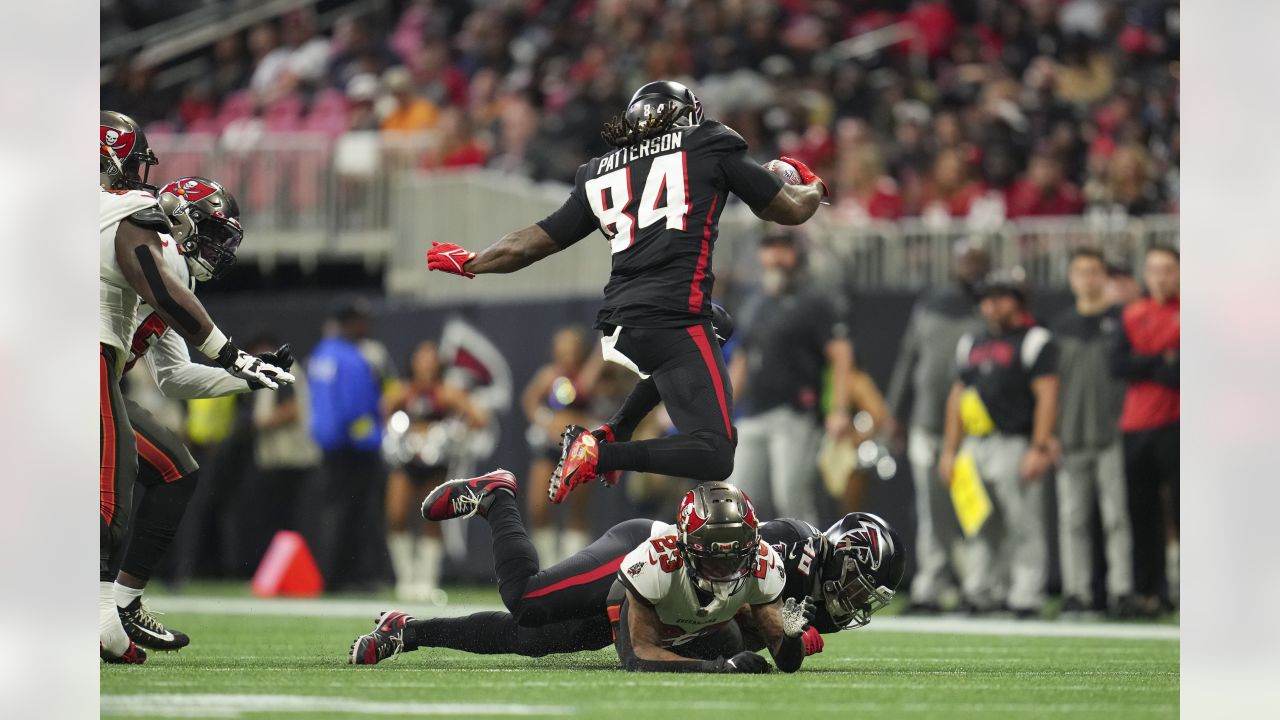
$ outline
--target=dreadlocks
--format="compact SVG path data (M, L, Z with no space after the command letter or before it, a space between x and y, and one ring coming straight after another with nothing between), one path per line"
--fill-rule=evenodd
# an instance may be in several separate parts
M611 146L619 148L633 145L645 139L664 132L672 127L684 109L673 102L661 105L657 111L634 122L627 119L625 115L616 116L605 123L601 131L601 138Z

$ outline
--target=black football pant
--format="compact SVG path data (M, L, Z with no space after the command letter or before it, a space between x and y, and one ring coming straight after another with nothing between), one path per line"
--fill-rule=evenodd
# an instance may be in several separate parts
M1132 530L1134 592L1139 595L1168 599L1168 586L1166 574L1166 556L1167 532L1170 522L1175 531L1178 527L1180 463L1179 422L1175 422L1148 430L1123 433L1125 469ZM1168 493L1171 508L1170 517L1166 518L1164 503L1161 496L1162 489Z
M601 444L597 468L600 473L616 470L632 470L693 479L699 482L725 480L732 473L736 434L732 424L732 390L720 348L710 323L683 328L622 328L615 347L653 380L652 387L642 381L619 414L633 417L640 408L653 402L652 393L655 389L679 433L671 436L643 441L625 441ZM628 423L632 429L638 418Z
M648 539L654 521L639 518L619 523L583 550L546 570L540 570L536 551L529 539L513 498L500 492L486 515L492 531L494 560L500 595L509 612L482 612L463 617L416 620L405 625L405 650L421 647L444 647L480 654L515 654L538 657L548 654L601 649L613 643L611 621L617 621L618 607L609 605L610 592L623 557Z
M128 534L127 547L120 562L119 570L144 581L148 580L172 543L197 484L198 465L178 436L164 426L148 411L131 401L125 401L137 451L137 482L144 492L135 504L131 530Z
M114 580L114 564L118 563L129 528L132 505L132 490L138 471L137 446L116 370L119 366L119 351L100 342L100 581L108 582Z
M320 477L322 483L321 506L311 522L310 540L320 566L327 590L362 589L382 583L388 573L389 559L386 547L384 500L386 470L379 451L350 448L325 450Z

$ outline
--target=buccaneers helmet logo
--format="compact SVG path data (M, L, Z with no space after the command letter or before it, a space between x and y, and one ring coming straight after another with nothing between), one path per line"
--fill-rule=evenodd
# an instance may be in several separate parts
M161 189L161 193L170 193L193 203L205 198L217 192L217 188L196 179L189 178L170 183Z
M107 147L120 159L126 158L132 152L135 141L135 133L131 131L122 131L105 125L100 127L101 154L107 155Z
M691 490L685 497L681 504L678 514L678 525L686 532L690 533L694 532L702 526L705 522L705 518L700 517L696 511L695 504L694 494Z
M861 522L859 527L851 531L850 536L853 550L856 554L858 560L864 564L869 565L872 571L879 570L884 554L884 542L879 528L865 522Z

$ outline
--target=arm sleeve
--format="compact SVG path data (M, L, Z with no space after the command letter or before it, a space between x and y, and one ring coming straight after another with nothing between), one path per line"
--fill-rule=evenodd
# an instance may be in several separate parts
M763 211L782 188L783 180L750 159L744 149L725 155L719 163L725 178L727 188L745 202L756 213Z
M777 653L771 653L775 663L780 671L787 673L793 673L799 670L803 662L805 655L804 644L801 636L789 637L784 636Z
M587 166L583 165L578 170L574 188L561 207L545 218L537 223L560 248L567 248L599 229L598 223L582 194L582 182Z
M143 357L150 372L161 392L166 397L183 400L220 397L249 392L251 388L245 380L233 376L222 369L192 362L185 341L171 330L167 330L159 338L154 345Z
M1110 352L1110 362L1113 375L1119 378L1127 380L1136 380L1151 379L1157 368L1162 362L1162 358L1155 355L1142 355L1135 352L1130 342L1126 328L1121 320L1120 326L1112 334Z

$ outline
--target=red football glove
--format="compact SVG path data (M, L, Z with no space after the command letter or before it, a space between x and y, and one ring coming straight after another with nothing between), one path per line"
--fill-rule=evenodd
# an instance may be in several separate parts
M601 442L615 442L615 434L612 426L605 424L590 432ZM622 470L613 470L605 473L599 477L601 483L607 486L616 486L620 480L622 474Z
M819 177L804 163L798 160L788 156L780 156L779 160L795 167L800 176L802 183L806 185L811 184L816 181L820 184L822 193L824 197L828 194L825 182Z
M467 272L464 268L466 263L476 257L476 253L467 250L453 243L445 243L433 242L431 247L427 252L428 269L441 271L474 279L474 273Z
M822 652L824 645L824 641L821 635L815 627L810 626L801 637L803 642L806 656L813 655Z

